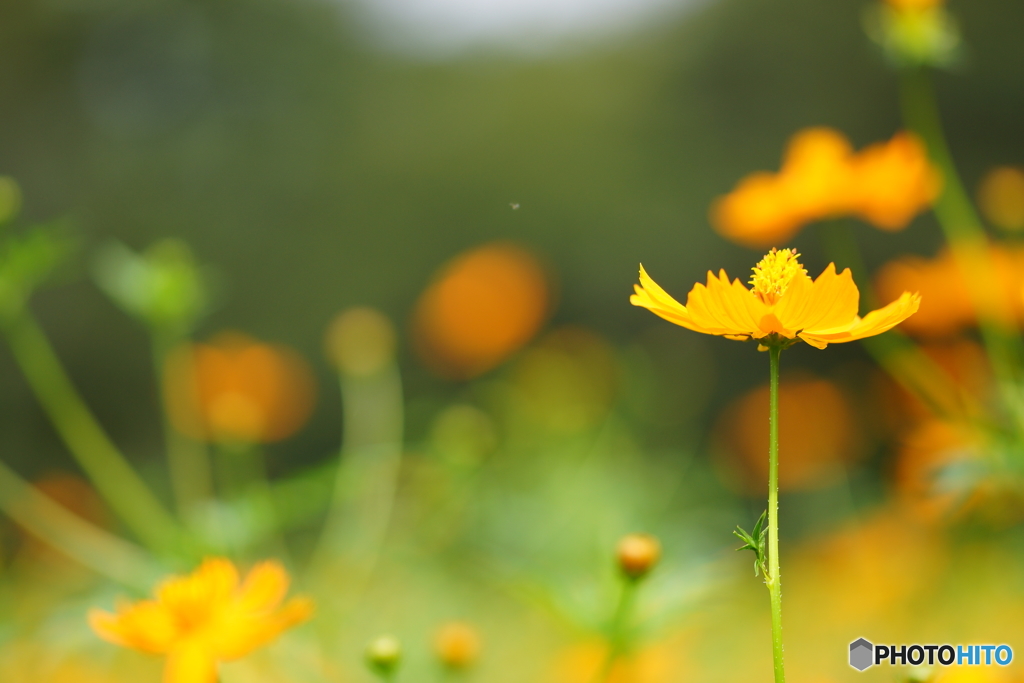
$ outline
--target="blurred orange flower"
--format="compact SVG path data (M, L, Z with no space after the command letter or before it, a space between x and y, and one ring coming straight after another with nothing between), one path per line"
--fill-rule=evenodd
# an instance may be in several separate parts
M1010 232L1018 232L1024 229L1024 169L1010 166L1001 166L993 169L984 176L978 186L977 195L979 207L987 219L997 227Z
M826 128L811 128L797 133L789 142L780 171L776 174L759 172L742 180L732 192L716 200L711 209L712 223L723 236L744 246L761 247L787 241L807 222L844 215L857 215L884 230L899 230L936 198L941 187L940 176L928 160L925 148L911 133L899 132L889 142L876 143L855 154L848 140L839 132Z
M434 643L434 652L441 663L454 669L463 669L472 665L478 657L481 649L481 640L478 631L466 622L447 622L441 626L435 634Z
M895 482L900 501L914 516L923 521L934 521L953 512L966 503L970 489L943 484L943 472L948 468L977 459L979 455L977 436L964 427L933 419L921 423L903 437L895 469Z
M944 248L933 260L917 256L901 257L883 266L875 276L876 291L882 299L909 288L921 293L923 301L918 314L904 323L903 327L908 333L932 336L949 336L978 323L978 314L965 275L953 254ZM1004 326L1020 324L1024 319L1024 300L1021 295L1024 284L1024 249L997 245L992 245L988 257L992 267L991 277L996 284L996 288L983 292L987 296L981 303L990 318Z
M945 0L885 0L889 5L898 10L907 11L922 11L945 4Z
M525 344L538 332L549 311L551 300L546 272L535 256L520 247L507 243L492 243L463 253L444 266L434 281L421 296L416 306L413 321L415 348L428 366L443 376L454 379L469 379L492 369Z
M260 443L277 441L286 438L303 426L311 413L315 393L313 376L304 360L289 348L258 342L240 333L224 332L208 343L183 346L172 352L165 367L168 409L174 426L183 433L193 438L218 442Z
M941 188L941 180L938 172L929 161L926 150L918 139L910 133L900 132L888 141L872 144L851 158L851 203L847 210L883 230L898 231L906 227L914 216L930 205L937 197Z
M904 292L892 303L861 318L858 314L859 293L848 268L838 275L833 263L815 280L811 280L800 263L796 250L772 250L754 268L749 290L737 279L731 282L723 269L717 277L709 271L707 285L696 284L689 293L686 306L681 305L652 280L641 265L640 282L630 300L633 305L644 307L670 322L695 331L740 340L763 340L771 334L789 340L800 339L821 350L831 343L842 343L880 334L897 325L918 310L920 295Z
M844 465L859 454L859 434L851 406L841 389L829 381L812 377L785 380L779 386L780 448L786 457L780 462L779 483L781 490L804 490L829 485L842 475ZM744 490L761 492L768 479L769 424L764 418L769 408L769 387L764 385L749 392L728 406L719 419L717 427L722 448L719 454L729 469L738 471Z
M271 642L284 631L310 618L313 612L313 603L306 598L294 598L282 605L289 583L289 577L281 565L271 561L256 565L242 582L235 566L227 559L207 559L193 574L169 578L157 589L155 599L120 605L116 614L94 609L89 614L90 625L99 636L117 645L167 657L164 673L164 683L216 683L218 662L238 659Z

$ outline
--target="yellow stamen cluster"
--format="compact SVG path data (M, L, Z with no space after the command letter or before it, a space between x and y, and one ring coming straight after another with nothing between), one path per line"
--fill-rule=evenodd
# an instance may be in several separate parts
M808 273L797 260L800 255L795 249L784 249L780 250L773 248L753 269L753 275L749 283L753 287L752 291L766 304L774 304L784 293L794 278L799 274Z

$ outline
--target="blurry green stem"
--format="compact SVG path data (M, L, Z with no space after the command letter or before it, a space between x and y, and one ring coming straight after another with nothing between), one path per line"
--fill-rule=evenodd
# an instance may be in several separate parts
M904 72L901 84L903 120L924 142L932 159L942 173L944 187L934 206L935 214L968 285L969 292L977 310L981 332L1004 398L1011 409L1017 409L1016 393L1013 388L1014 374L1014 340L1008 331L997 324L998 312L993 307L998 287L988 249L988 240L978 216L960 178L946 139L932 86L926 69L918 68Z
M352 579L353 594L358 595L373 571L386 536L390 520L401 462L404 412L401 380L397 364L391 363L369 376L355 376L340 372L344 436L330 510L314 559L315 569L325 570L332 560L342 557L348 567L356 571Z
M161 409L171 483L179 515L186 516L197 504L212 497L212 479L210 462L205 444L185 436L171 424L167 401L166 370L168 358L173 350L183 341L181 337L153 330L153 359L156 382L160 393Z
M146 592L162 571L142 549L82 519L37 490L0 461L0 508L17 523L55 548L96 572L133 588Z
M639 585L644 577L633 577L622 575L622 587L616 608L609 625L607 634L608 650L594 683L606 683L611 677L616 662L628 648L628 627Z
M256 539L267 539L273 546L274 552L284 560L288 559L287 546L281 533L274 496L270 485L264 454L255 444L243 443L220 443L216 456L221 497L229 501L249 516L249 521ZM236 553L242 553L246 545L237 543L229 549ZM223 541L229 545L241 539L224 537Z
M769 468L768 529L768 556L769 564L766 583L770 593L773 655L775 683L784 683L785 679L783 655L781 597L781 578L779 556L778 529L778 470L779 448L779 368L782 348L778 344L769 347L770 363Z
M37 398L72 454L117 515L146 545L163 552L176 552L182 537L173 519L127 462L97 422L67 376L47 337L27 308L13 319L6 321L5 330L15 358Z

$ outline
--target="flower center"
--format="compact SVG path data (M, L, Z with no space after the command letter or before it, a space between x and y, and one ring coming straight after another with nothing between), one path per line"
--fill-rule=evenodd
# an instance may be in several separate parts
M774 304L784 293L794 278L799 274L806 275L806 271L796 259L801 255L794 249L786 249L780 250L773 248L753 269L753 275L749 283L752 287L752 292L760 298L765 304Z

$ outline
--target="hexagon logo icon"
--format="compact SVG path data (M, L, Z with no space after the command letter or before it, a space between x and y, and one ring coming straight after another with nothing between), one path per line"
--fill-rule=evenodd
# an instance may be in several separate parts
M873 665L873 644L862 637L850 643L849 649L849 665L859 671L863 671Z

